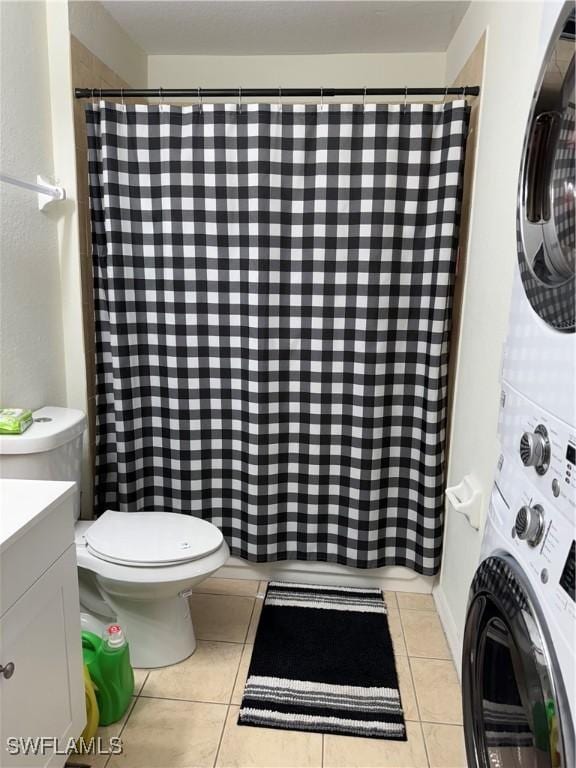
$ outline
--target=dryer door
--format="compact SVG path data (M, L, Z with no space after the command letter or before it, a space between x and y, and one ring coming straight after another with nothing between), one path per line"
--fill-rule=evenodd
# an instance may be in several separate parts
M471 589L464 639L462 678L465 737L469 768L552 768L572 766L573 733L570 718L565 718L566 706L564 691L551 646L532 597L530 588L513 559L505 555L484 560L477 571Z
M576 236L575 201L576 171L575 164L576 132L574 95L575 77L574 52L574 17L573 4L567 3L546 56L539 84L536 90L526 134L518 200L518 247L520 272L526 296L535 311L550 326L562 332L573 332L575 328L575 258Z

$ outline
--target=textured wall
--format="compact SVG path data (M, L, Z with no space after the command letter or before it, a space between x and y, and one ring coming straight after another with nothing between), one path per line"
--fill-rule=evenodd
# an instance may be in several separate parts
M130 37L126 32L110 15L101 4L92 0L70 0L69 5L69 16L70 32L99 59L103 62L122 79L139 87L145 87L147 75L147 55Z
M448 474L448 484L455 485L467 474L474 475L483 492L483 521L486 516L499 448L497 435L502 349L507 329L512 281L517 262L515 228L516 196L523 138L534 86L541 64L542 2L502 3L476 3L471 4L447 52L447 81L454 79L483 33L487 32L484 78L478 129L478 145L469 229L469 237L460 334L457 352L457 369ZM456 656L460 654L469 586L479 558L483 524L480 531L475 531L464 518L448 509L442 570L436 598Z
M445 81L445 53L411 53L405 54L292 55L288 56L216 56L152 55L148 57L148 81L150 87L263 87L307 87L402 86L443 85Z
M58 227L53 213L38 211L36 193L0 184L0 228L2 235L0 246L0 405L36 408L46 404L66 405L66 395L59 259ZM53 176L53 164L48 49L45 4L41 2L12 3L3 1L0 5L1 39L0 51L2 106L0 113L0 167L4 173L35 182L37 174Z

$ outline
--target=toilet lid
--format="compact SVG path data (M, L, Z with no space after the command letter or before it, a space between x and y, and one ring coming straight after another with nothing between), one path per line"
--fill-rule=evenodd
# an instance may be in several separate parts
M98 558L111 562L126 565L148 567L174 565L192 561L210 554L219 548L224 539L219 529L208 521L182 514L159 512L120 512L107 510L86 530L85 539L89 551Z

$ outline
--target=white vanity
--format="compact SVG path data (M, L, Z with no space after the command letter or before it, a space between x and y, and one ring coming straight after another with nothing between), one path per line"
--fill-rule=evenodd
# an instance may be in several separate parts
M85 724L85 705L73 508L77 492L75 482L62 482L1 479L0 487L0 766L24 768L64 766L66 755L57 753L65 750L69 740L79 738ZM38 737L57 738L58 750L46 740L41 749L45 754L9 754L18 741Z

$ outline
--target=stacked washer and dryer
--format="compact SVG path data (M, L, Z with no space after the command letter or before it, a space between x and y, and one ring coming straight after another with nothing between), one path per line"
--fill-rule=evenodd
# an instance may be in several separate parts
M576 707L576 607L575 582L576 468L575 199L574 4L564 6L545 56L526 133L518 203L518 260L507 341L505 346L499 429L501 451L489 508L480 562L471 586L464 639L462 673L464 723L469 768L572 768L576 763L575 737Z

